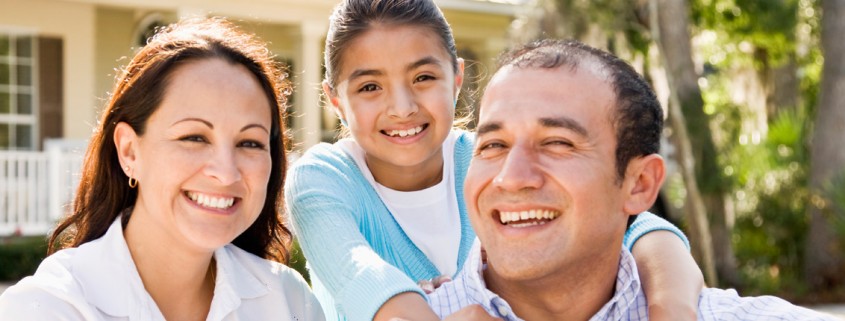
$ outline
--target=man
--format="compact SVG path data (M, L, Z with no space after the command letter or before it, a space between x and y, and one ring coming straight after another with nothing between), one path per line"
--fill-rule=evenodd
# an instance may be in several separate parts
M508 320L648 320L647 299L643 294L634 259L622 244L628 218L649 208L655 200L664 179L664 160L658 155L663 113L650 87L628 64L609 54L580 43L546 40L517 50L506 56L488 85L481 103L475 151L465 183L465 194L472 224L487 253L486 265L481 263L479 243L454 281L443 285L430 296L430 304L441 317L473 304L478 304L492 315ZM704 289L699 299L698 320L824 320L832 318L773 297L741 298L732 290Z

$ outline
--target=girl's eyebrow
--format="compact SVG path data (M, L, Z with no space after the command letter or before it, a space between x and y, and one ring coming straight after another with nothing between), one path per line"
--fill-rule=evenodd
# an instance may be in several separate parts
M407 65L406 70L410 71L425 65L432 65L441 66L441 62L436 58L432 56L427 56L418 60ZM353 81L355 79L359 77L368 76L379 76L384 75L384 71L377 69L356 69L351 73L349 77L349 81Z
M406 68L407 71L410 71L419 67L426 65L435 65L439 67L441 65L439 60L436 58L432 56L426 56L408 65Z
M380 76L384 74L381 70L373 69L356 69L350 74L349 79L350 82L357 78L365 76Z

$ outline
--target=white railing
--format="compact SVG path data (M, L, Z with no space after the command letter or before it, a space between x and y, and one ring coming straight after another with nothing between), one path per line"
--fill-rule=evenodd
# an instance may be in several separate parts
M0 151L0 237L16 234L25 235L43 235L48 233L58 220L67 213L78 182L85 142L62 140L47 140L44 151L39 152L25 151Z

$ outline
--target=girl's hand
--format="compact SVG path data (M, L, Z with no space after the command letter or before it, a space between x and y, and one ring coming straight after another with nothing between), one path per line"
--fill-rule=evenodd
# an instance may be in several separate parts
M446 275L442 275L431 279L418 281L418 285L426 294L430 294L436 289L440 287L443 283L450 282L451 278Z

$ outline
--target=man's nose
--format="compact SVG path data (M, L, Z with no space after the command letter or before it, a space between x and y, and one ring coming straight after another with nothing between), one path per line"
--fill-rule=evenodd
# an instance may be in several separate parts
M538 169L538 159L537 154L528 147L522 146L515 146L509 150L500 170L494 178L493 183L496 187L506 190L513 191L517 191L530 188L539 188L543 183L543 175Z

